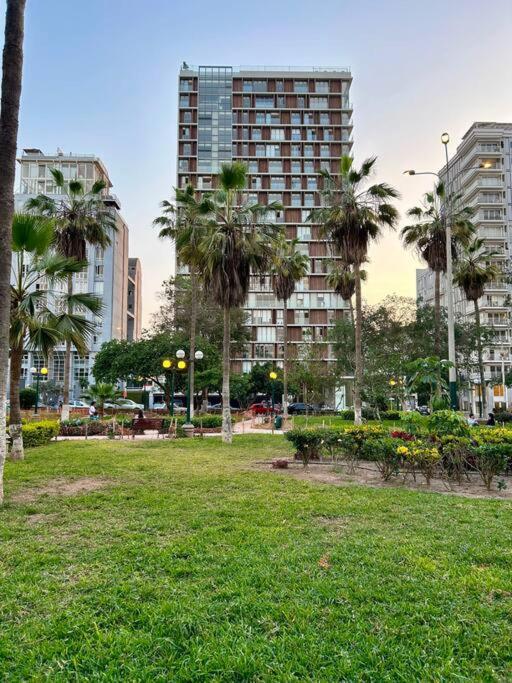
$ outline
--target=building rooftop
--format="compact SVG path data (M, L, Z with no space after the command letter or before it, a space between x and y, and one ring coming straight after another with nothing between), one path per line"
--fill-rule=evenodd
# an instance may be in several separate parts
M283 66L249 65L234 66L224 65L193 65L183 62L179 73L185 75L198 73L200 68L222 68L231 69L234 74L241 75L258 74L265 73L278 74L289 77L295 74L302 76L309 74L313 77L325 76L337 74L347 78L351 78L351 71L350 67L336 66L301 66L287 65Z

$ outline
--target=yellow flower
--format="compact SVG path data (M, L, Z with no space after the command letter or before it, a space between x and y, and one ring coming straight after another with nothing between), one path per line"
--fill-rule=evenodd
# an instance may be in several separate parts
M399 446L397 449L397 453L401 455L406 455L409 451L409 449L405 446Z

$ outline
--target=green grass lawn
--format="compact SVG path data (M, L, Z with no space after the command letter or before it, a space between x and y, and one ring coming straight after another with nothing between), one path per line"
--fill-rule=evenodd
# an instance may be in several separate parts
M353 426L354 424L353 420L345 420L339 415L312 416L298 415L293 417L295 427L315 427L319 426L332 427L342 427ZM369 420L364 422L367 424L378 424L391 427L395 426L399 426L403 423L399 420L393 421L389 420L381 421L373 420ZM421 421L426 425L427 423L427 417Z
M358 486L334 487L295 480L287 474L251 468L251 462L291 452L283 438L253 435L236 438L233 446L223 449L220 440L62 442L30 451L26 462L6 466L8 504L0 513L0 681L8 681L344 681L503 681L512 679L512 504L501 501L475 500L396 489L377 490ZM107 479L105 488L73 496L30 493L58 477L73 479L84 477Z

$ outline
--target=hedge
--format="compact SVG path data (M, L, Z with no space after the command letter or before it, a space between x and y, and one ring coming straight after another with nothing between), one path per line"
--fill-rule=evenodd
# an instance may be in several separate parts
M59 434L59 423L54 421L47 420L47 421L34 422L25 424L22 425L23 444L25 448L29 448L48 444L54 438Z
M396 421L400 420L400 412L395 410L380 411L379 413L373 408L367 408L362 408L362 418L368 420L375 420L379 419L384 420ZM345 420L354 421L354 411L350 409L340 411L341 417Z

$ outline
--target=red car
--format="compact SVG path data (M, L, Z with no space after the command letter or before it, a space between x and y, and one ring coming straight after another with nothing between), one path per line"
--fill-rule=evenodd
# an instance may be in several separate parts
M264 402L260 402L258 403L254 403L249 406L248 410L252 412L254 416L255 415L265 415L271 413L271 407Z

